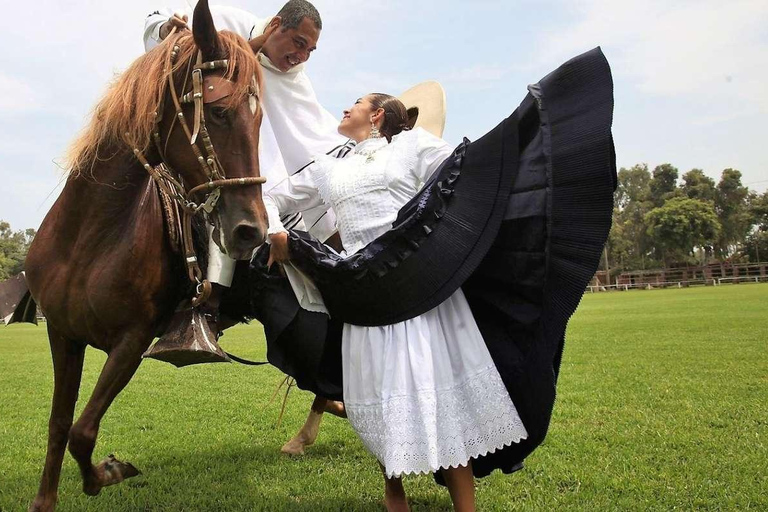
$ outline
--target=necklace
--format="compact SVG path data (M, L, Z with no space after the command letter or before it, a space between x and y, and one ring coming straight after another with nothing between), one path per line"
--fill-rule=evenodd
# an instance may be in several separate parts
M367 150L359 150L358 153L359 154L366 157L365 162L363 162L367 164L370 163L375 159L374 157L376 153L377 152L381 149L387 146L385 143L384 145L380 146L375 149L366 151Z

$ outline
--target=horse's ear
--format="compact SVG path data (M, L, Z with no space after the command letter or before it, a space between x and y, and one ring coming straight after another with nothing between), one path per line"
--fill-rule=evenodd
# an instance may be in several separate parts
M221 58L221 48L218 36L209 7L208 0L199 0L195 8L193 19L193 34L196 45L201 50L204 61L211 61Z

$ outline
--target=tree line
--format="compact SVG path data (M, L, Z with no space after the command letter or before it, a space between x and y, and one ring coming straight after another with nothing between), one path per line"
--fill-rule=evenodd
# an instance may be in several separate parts
M619 169L612 228L606 248L603 268L610 268L612 274L625 270L632 270L705 264L716 261L751 262L768 259L768 192L758 194L743 185L740 171L730 168L723 170L719 182L705 175L701 169L693 169L679 177L679 170L671 164L662 164L650 171L647 164L639 164L632 167ZM36 233L34 229L13 231L7 222L0 220L0 281L22 272L28 249Z
M693 169L680 176L677 168L670 164L662 164L650 171L647 164L639 164L629 168L621 168L618 174L618 186L616 191L613 223L605 253L608 260L602 262L614 274L620 271L707 264L714 262L755 262L768 259L768 192L758 194L742 184L742 172L730 168L723 170L718 183L699 169Z
M24 268L24 261L30 245L36 233L35 229L29 229L17 231L13 231L9 223L0 219L0 281L7 279L21 272Z

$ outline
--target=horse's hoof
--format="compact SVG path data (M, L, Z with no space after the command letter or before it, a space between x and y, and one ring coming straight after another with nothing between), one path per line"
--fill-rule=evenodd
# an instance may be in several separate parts
M94 493L98 494L100 488L117 484L126 479L140 475L142 473L130 463L120 461L113 456L115 455L109 455L96 466L95 471L98 476L99 484L99 489ZM89 494L86 489L86 494Z
M287 442L281 449L282 453L295 456L300 456L304 455L304 449L305 445L299 439L295 437Z
M84 494L92 497L97 496L101 492L102 486L96 482L91 484L83 484L83 490Z

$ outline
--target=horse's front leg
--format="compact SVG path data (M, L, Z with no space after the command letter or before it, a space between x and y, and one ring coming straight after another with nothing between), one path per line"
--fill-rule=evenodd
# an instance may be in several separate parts
M47 455L38 493L34 501L28 509L32 512L52 512L55 508L62 462L66 449L68 434L71 427L81 379L85 350L85 345L64 338L48 323L48 332L52 355L54 374L54 389L49 426Z
M282 447L281 452L291 455L303 455L306 447L310 446L315 442L318 435L323 413L328 412L336 416L345 418L346 414L343 403L330 400L316 396L308 417L304 424L297 434Z
M70 430L69 439L69 450L79 465L83 479L83 491L89 495L97 495L103 487L119 483L125 479L141 473L129 463L123 463L110 456L96 466L92 465L91 458L95 445L101 420L112 402L130 381L142 360L141 356L152 341L150 332L134 332L126 335L111 350L92 394L80 417Z

